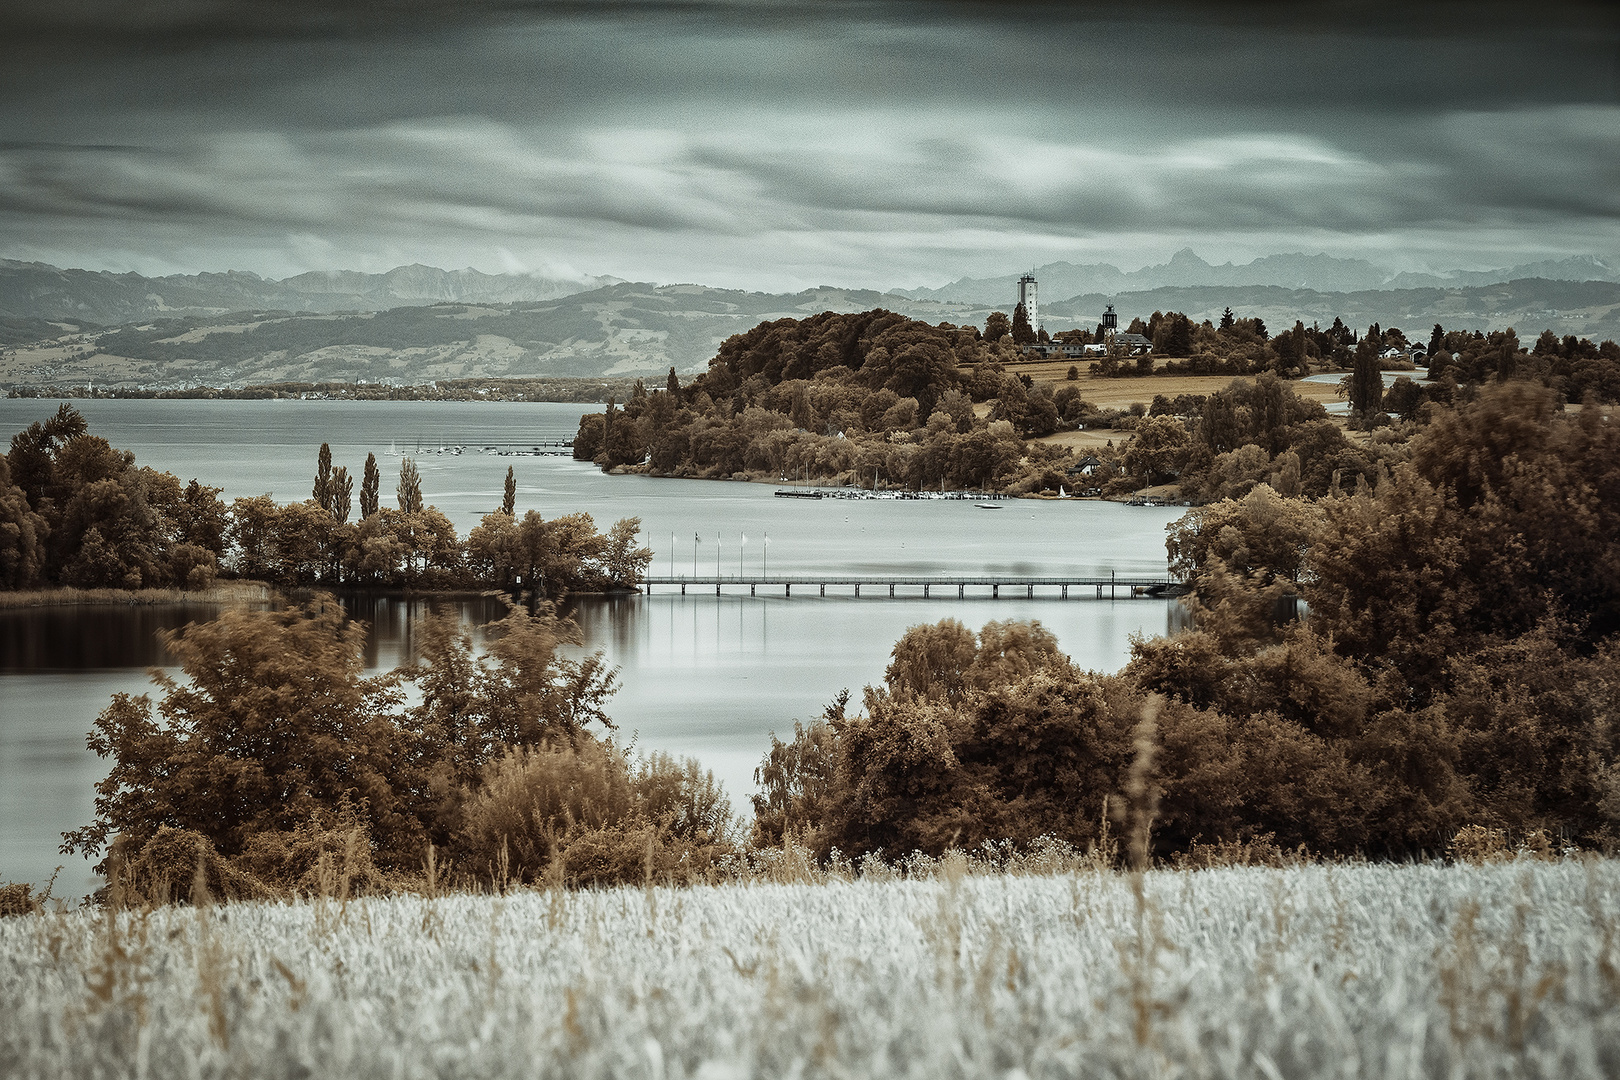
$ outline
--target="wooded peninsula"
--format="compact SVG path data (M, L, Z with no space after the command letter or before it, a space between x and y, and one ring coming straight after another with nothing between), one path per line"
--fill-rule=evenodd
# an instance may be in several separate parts
M770 321L725 341L707 371L683 386L672 369L665 387L649 392L638 382L627 401L582 416L573 454L609 470L719 479L799 479L916 491L950 488L1022 494L1092 493L1118 497L1149 486L1175 485L1174 498L1198 504L1241 494L1263 481L1289 496L1317 497L1369 483L1407 458L1411 439L1437 411L1473 400L1483 384L1511 382L1541 386L1558 402L1611 404L1620 399L1620 345L1545 333L1527 350L1512 332L1448 332L1436 324L1427 345L1413 345L1400 329L1372 326L1360 336L1337 320L1326 330L1301 324L1272 337L1261 320L1226 314L1219 326L1172 312L1133 322L1128 332L1152 343L1151 351L1103 353L1096 361L1041 360L1031 349L1049 342L1101 351L1103 331L1072 331L1043 342L1027 322L992 317L986 331L944 323L934 326L882 310ZM1313 372L1340 373L1350 416L1336 422L1319 403L1299 397L1296 378ZM1117 409L1085 399L1078 364L1088 365L1090 382L1146 379L1131 406ZM1153 380L1233 376L1229 385L1200 394L1153 392ZM1415 371L1414 354L1428 366L1384 389L1383 370ZM1107 435L1082 445L1067 438L1081 432Z

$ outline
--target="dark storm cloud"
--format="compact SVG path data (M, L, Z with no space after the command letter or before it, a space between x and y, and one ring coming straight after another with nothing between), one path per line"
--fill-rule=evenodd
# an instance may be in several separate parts
M728 3L554 4L96 3L0 7L6 34L0 83L0 247L8 254L106 260L231 261L249 254L269 271L302 269L311 259L374 260L568 262L628 276L797 279L840 273L868 284L975 269L987 258L1165 252L1191 242L1213 258L1254 247L1381 251L1407 259L1493 259L1512 251L1620 250L1620 128L1615 15L1602 5L1342 5L1102 6Z

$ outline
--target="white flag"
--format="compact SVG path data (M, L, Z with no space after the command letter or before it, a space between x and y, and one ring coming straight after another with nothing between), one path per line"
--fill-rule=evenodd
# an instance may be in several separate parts
M763 542L765 546L769 546L771 542L767 532L766 532Z
M746 534L740 533L741 541L742 544L746 544L747 540Z

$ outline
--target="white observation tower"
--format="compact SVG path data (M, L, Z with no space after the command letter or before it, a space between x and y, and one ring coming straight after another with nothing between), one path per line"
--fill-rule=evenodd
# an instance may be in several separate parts
M1018 303L1023 305L1026 317L1032 330L1039 332L1041 326L1038 310L1038 284L1032 272L1021 276L1018 281Z

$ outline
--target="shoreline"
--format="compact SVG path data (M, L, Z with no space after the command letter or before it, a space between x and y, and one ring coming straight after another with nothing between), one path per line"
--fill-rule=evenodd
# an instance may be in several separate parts
M1132 500L1145 496L1161 500L1163 505L1190 507L1194 505L1181 494L1179 484L1173 483L1155 486L1117 495L1059 495L1048 491L1032 492L987 491L977 495L955 491L961 501L970 501L974 498L1002 500L1026 500L1064 502L1090 502L1135 505ZM639 466L616 466L603 474L610 476L643 476L655 479L690 480L706 482L766 485L781 489L793 487L793 482L773 479L768 475L737 477L712 477L673 475L649 472ZM885 487L861 498L879 498L890 497L902 499L931 491L897 487ZM831 492L849 489L847 485L812 485L810 489ZM874 489L860 488L866 492Z
M85 589L62 587L0 592L0 611L73 606L154 606L174 604L210 604L226 607L275 603L278 598L322 592L361 595L392 595L406 597L472 597L510 594L500 589L460 587L435 589L368 588L342 585L283 588L259 581L243 580L222 583L205 590L161 589L122 590L113 588ZM635 595L641 593L643 584L628 588L569 592L566 597Z

